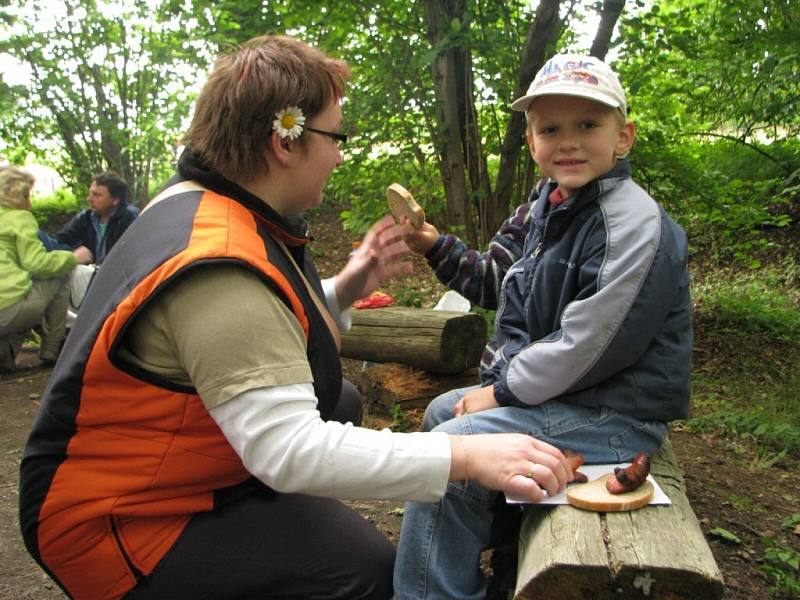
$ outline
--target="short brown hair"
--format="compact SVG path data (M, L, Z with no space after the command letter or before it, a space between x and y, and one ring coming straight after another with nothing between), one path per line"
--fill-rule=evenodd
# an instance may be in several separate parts
M287 106L298 106L308 120L324 110L333 101L342 97L350 72L345 62L331 57L299 40L284 36L260 36L249 41L240 48L218 58L197 100L193 120L184 140L202 159L228 179L237 182L248 182L266 167L263 151L272 132L272 124L276 113Z
M108 171L93 175L92 182L96 184L107 188L111 197L116 198L120 201L120 204L125 204L129 202L130 190L128 184L119 174L113 171Z
M0 170L0 206L10 209L24 209L28 207L27 199L28 195L34 184L35 178L28 172L16 166L9 166Z

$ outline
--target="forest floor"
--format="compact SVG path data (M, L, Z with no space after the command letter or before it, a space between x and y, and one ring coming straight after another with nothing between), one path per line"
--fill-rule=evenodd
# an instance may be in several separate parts
M672 445L685 474L687 494L724 577L726 588L724 598L728 600L770 599L770 580L761 569L769 540L800 553L800 537L782 525L783 520L800 511L799 457L785 457L770 465L760 462L757 450L744 439L717 433L701 433L679 424L671 430ZM19 531L18 506L18 469L23 447L51 370L39 367L35 351L26 351L21 358L22 369L15 374L0 376L0 409L4 417L0 430L0 600L45 600L65 598L59 589L34 562L24 548ZM323 209L320 215L312 217L315 260L322 276L332 275L345 260L350 248L350 237L341 230L338 218L332 209ZM414 259L414 274L390 283L381 289L400 298L413 298L427 307L432 306L445 290L433 277L424 260ZM397 540L401 522L401 503L360 501L349 503L393 540ZM703 357L713 355L717 361L737 361L736 348L709 348L703 346L704 335L699 333L695 350L695 368L703 368ZM365 425L378 428L390 425L387 415L368 414ZM711 533L716 528L732 533L741 541L733 543ZM345 359L345 372L353 378L362 363ZM411 411L411 422L418 422L421 411ZM728 356L720 357L720 352L729 352Z

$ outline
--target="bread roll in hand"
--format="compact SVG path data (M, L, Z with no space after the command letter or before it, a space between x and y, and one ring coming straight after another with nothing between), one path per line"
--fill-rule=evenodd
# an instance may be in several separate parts
M387 189L387 201L391 212L395 220L398 224L402 223L404 217L406 217L415 229L420 229L425 222L425 215L424 211L416 202L411 194L401 185L397 183L393 183Z

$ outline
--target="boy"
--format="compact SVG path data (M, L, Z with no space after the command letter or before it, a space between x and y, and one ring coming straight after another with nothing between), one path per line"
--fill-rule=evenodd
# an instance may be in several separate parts
M512 109L526 112L529 151L547 181L535 193L521 258L507 269L501 286L494 338L487 347L481 370L481 386L451 391L434 400L426 412L423 429L465 434L507 431L525 432L558 447L583 453L589 463L614 463L630 460L639 452L655 453L666 434L668 421L688 417L692 338L686 234L631 178L626 156L634 142L635 127L627 118L626 98L616 74L600 60L588 56L556 55L537 73L525 96L512 103ZM487 587L479 567L479 552L488 545L492 521L491 507L499 495L474 484L450 483L446 495L437 503L409 502L406 507L395 569L396 598L483 598ZM440 239L428 254L430 260L447 239ZM409 239L409 246L419 251L422 240Z

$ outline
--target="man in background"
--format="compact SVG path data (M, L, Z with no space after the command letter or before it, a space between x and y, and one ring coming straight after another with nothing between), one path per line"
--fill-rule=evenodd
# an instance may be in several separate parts
M75 250L82 246L88 249L92 257L87 263L101 264L113 246L138 215L140 210L129 203L130 192L128 184L115 172L108 171L94 176L90 188L88 198L89 208L78 212L54 237L57 245L45 244L52 248Z

